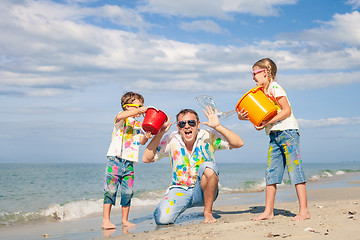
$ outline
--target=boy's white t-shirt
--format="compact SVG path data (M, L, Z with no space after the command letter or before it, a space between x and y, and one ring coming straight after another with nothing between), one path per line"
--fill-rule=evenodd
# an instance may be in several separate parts
M129 161L138 162L139 151L140 139L141 135L143 135L143 131L141 127L141 122L136 120L131 117L129 117L114 124L111 142L106 156L115 156Z
M285 119L269 125L265 127L265 131L267 135L272 131L280 130L295 129L299 129L297 122L294 116L293 111L291 111L291 115ZM281 109L279 105L276 100L276 98L283 96L285 96L288 100L285 90L276 82L271 82L269 86L268 93L266 94L269 99L274 103L277 108L277 112L280 112ZM291 106L289 100L288 101L291 109Z

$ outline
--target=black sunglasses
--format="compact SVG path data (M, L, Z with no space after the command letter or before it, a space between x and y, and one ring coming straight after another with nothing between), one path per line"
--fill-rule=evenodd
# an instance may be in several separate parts
M186 121L180 121L176 124L181 128L184 128L186 125L187 122L189 124L189 126L194 127L196 125L196 121L194 120L190 120Z

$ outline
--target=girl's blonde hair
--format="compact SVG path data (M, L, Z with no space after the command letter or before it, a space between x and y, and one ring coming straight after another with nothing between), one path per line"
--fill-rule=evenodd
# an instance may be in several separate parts
M253 67L257 66L263 69L267 69L267 73L268 75L267 77L273 80L275 80L276 75L277 71L277 67L274 61L273 61L269 58L264 58L256 62L253 66Z

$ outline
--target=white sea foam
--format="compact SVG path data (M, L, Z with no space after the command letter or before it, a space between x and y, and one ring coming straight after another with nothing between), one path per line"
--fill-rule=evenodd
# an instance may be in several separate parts
M51 218L55 220L62 221L67 221L82 218L92 214L102 212L103 208L103 199L99 199L97 200L84 200L62 204L54 204L50 206L46 209L40 212L40 215ZM131 205L141 207L146 206L150 206L158 204L162 198L146 199L141 199L134 197L132 200ZM116 206L120 206L120 195L116 201Z
M334 174L337 175L344 175L346 173L343 171L339 170Z
M161 200L163 198L149 199L145 199L133 198L130 205L139 207L144 206L154 206L158 204Z
M327 171L323 171L321 177L325 177L323 178L328 177L333 177L333 173L332 175L331 173Z
M98 200L84 200L73 202L67 203L62 205L58 204L51 205L51 206L41 212L41 215L48 217L50 217L56 220L65 221L82 218L89 215L94 213L101 212L102 210L103 202L102 198Z
M310 177L310 180L316 181L314 180L320 180L320 176L318 175L314 175Z

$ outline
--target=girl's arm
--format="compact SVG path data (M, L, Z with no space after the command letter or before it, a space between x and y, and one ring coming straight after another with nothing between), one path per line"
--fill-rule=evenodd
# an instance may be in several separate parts
M279 113L267 123L267 125L273 123L280 121L285 119L291 115L291 108L288 101L286 96L282 96L277 98L276 97L277 102L279 105L281 109Z
M286 96L281 96L276 98L277 102L281 109L279 113L273 118L269 121L265 123L262 123L259 127L255 126L255 127L257 130L261 130L266 126L268 125L285 119L291 115L291 108L288 101Z
M241 120L249 120L248 116L248 112L243 108L243 110L242 108L240 112L237 108L236 111L238 115L238 119Z

